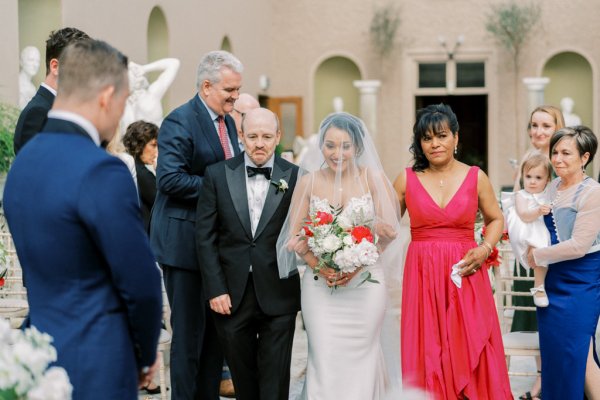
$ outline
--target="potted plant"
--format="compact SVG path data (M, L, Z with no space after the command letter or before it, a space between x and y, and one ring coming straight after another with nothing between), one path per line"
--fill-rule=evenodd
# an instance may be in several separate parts
M0 175L6 175L15 156L14 151L13 142L14 132L20 111L17 107L4 103L0 103Z

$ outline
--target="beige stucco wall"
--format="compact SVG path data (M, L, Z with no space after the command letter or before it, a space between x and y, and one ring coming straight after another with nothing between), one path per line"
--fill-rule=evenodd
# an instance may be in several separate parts
M437 41L438 35L444 35L450 46L461 33L466 38L455 55L456 60L477 60L486 62L486 88L461 94L488 94L489 173L495 186L511 183L512 173L507 160L522 155L528 104L526 87L521 83L523 77L540 76L547 61L562 51L574 51L585 57L591 66L593 81L591 112L592 128L598 132L600 125L599 96L600 30L596 29L600 21L600 8L597 0L545 0L540 2L543 12L541 23L523 49L516 94L510 56L498 46L484 28L485 17L495 0L406 0L398 3L401 21L395 52L382 63L376 55L369 41L369 25L376 6L385 1L343 0L269 0L206 2L190 0L137 0L123 1L62 0L60 13L63 25L77 26L91 35L109 41L137 62L147 62L147 24L152 7L159 6L165 14L169 35L169 56L179 58L182 62L179 74L171 89L169 104L175 106L189 99L195 92L195 71L200 54L219 48L224 37L229 37L233 51L245 64L244 91L259 94L258 77L265 73L270 79L270 87L264 94L272 96L302 96L304 103L304 125L309 135L315 116L314 79L318 66L329 57L343 56L355 63L363 79L380 79L382 83L379 99L377 143L388 175L392 178L410 162L410 155L407 150L414 121L415 95L434 94L445 95L444 89L424 91L417 88L417 67L419 60L444 61L447 55ZM0 32L3 38L0 45L5 61L0 67L0 101L16 102L19 46L17 0L0 0ZM598 157L594 166L596 176L600 165Z

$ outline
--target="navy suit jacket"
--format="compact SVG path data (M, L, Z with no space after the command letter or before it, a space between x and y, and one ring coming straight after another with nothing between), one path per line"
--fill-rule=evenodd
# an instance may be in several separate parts
M152 213L150 225L150 235L152 247L160 264L198 271L194 238L195 233L196 205L202 184L206 167L217 162L226 159L212 118L197 95L188 102L174 110L163 120L158 137L159 155L157 165L157 194ZM233 119L226 114L225 121L235 155L240 152L237 139L237 131Z
M14 137L14 150L17 155L21 148L38 133L42 130L47 120L47 115L53 104L55 96L49 90L41 85L34 96L22 111L17 122Z
M65 368L74 387L73 399L137 399L138 373L142 367L152 365L155 360L161 320L162 304L160 277L141 219L136 190L128 170L121 160L108 154L96 145L83 129L74 123L50 118L42 132L34 137L16 158L8 175L4 195L5 213L27 284L30 324L53 336L58 358L56 364Z
M300 290L299 275L295 274L287 279L280 279L277 262L276 243L290 205L293 190L297 179L298 167L276 156L271 177L273 182L279 182L281 178L288 183L289 189L284 192L279 191L274 184L270 184L261 216L254 235L252 234L246 185L246 171L243 153L234 158L208 167L198 204L196 228L196 241L199 262L203 280L204 292L208 300L223 294L229 294L232 302L232 312L236 311L243 297L249 276L249 268L252 264L252 276L257 300L262 311L266 314L272 316L294 313L300 309Z

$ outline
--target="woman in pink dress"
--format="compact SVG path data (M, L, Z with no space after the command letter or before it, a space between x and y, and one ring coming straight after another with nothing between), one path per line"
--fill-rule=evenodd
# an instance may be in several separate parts
M434 399L512 399L499 323L485 261L502 234L503 218L492 187L486 175L476 167L471 167L456 160L458 137L458 122L449 105L440 104L429 106L418 111L411 151L414 155L414 165L399 175L394 184L401 204L402 212L408 210L411 222L411 239L405 263L402 299L401 338L403 385L423 389ZM484 240L478 245L474 240L474 224L478 208L482 213L486 227Z

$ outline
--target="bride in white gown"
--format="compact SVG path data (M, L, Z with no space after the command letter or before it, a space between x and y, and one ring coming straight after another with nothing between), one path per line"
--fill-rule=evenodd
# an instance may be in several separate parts
M336 399L353 400L382 399L399 388L400 351L399 346L399 292L401 272L401 246L397 237L400 216L399 204L391 185L384 173L372 141L361 120L347 113L334 113L325 118L319 130L319 143L321 151L320 167L307 170L301 165L301 175L296 186L288 217L278 241L279 267L282 278L296 272L296 254L308 265L302 281L302 313L308 338L308 361L302 399L335 400ZM374 265L346 273L324 266L317 267L320 260L308 248L306 238L299 234L307 218L318 211L331 212L332 207L340 210L336 221L346 221L353 225L370 225L378 237L379 260ZM392 344L384 353L382 346L382 334L386 338L383 342ZM371 279L365 282L366 272L371 273Z

